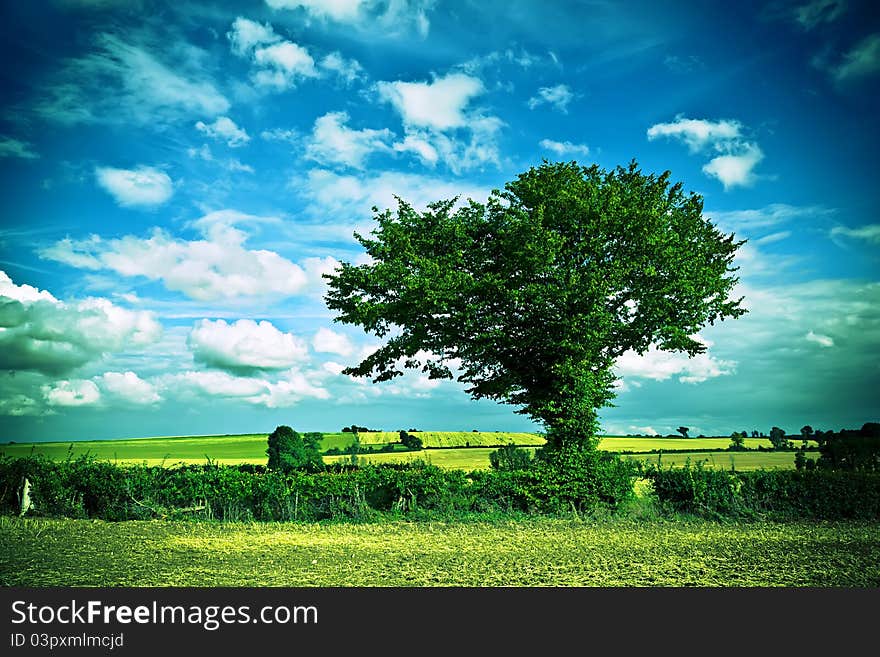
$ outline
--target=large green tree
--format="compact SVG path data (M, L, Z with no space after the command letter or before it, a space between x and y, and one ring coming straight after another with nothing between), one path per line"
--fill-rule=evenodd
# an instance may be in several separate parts
M507 402L546 427L551 446L594 445L599 409L612 403L615 360L629 350L643 354L650 346L697 355L706 348L694 335L707 324L746 312L730 293L737 280L732 261L740 242L718 230L702 213L702 198L670 182L670 174L643 174L635 161L607 172L597 166L543 162L492 193L485 204L471 201L457 208L457 199L434 202L422 213L400 198L396 211L374 209L376 225L369 236L354 234L373 260L368 264L342 263L329 278L327 303L339 322L356 325L384 340L381 348L344 372L386 382L409 368L419 368L433 378L458 378L472 397Z

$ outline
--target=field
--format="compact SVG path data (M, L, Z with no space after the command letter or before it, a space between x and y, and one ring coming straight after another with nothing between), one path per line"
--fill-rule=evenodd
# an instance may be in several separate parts
M266 464L267 434L161 437L98 441L23 443L0 445L0 453L14 458L40 453L56 461L89 453L99 459L122 463L145 463L149 465L170 465L178 463L204 463L209 459L215 463L232 465L245 463ZM543 444L543 437L532 433L481 432L429 432L416 433L429 449L418 452L379 453L363 455L359 457L374 462L411 460L415 458L427 460L439 466L470 470L490 467L488 455L495 447L512 442L522 446L537 446ZM714 455L705 453L691 455L691 461L709 459L709 463L729 467L729 453L723 452L729 444L729 438L650 438L609 436L602 439L599 446L603 450L623 452L648 452L652 450L693 450L713 449L723 453ZM754 452L735 454L738 469L783 465L793 467L793 455L786 453ZM322 441L322 450L345 449L353 443L353 435L349 433L326 433ZM359 434L361 444L376 448L398 439L397 432L370 432ZM664 464L684 464L684 454L664 454ZM746 447L770 446L768 439L746 439ZM326 456L328 462L348 458L344 456Z
M778 468L794 468L794 454L790 452L728 452L678 452L658 454L653 453L625 454L623 458L655 464L659 463L664 467L681 467L689 461L693 466L702 461L704 467L728 469L734 468L741 471L748 470ZM467 471L490 468L489 455L496 448L471 448L467 449L425 450L414 452L385 453L358 455L359 461L374 463L401 462L420 460L442 467L459 469ZM331 463L348 460L350 456L324 456L325 462Z
M230 524L154 521L104 522L100 521L0 518L0 586L350 586L713 586L880 587L880 526L876 523L753 523L735 524L693 520L593 520L534 518L500 522L395 522L376 524Z

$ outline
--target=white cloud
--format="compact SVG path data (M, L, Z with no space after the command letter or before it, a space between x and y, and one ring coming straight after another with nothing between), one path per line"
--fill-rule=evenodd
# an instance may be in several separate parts
M160 205L168 200L173 195L173 184L170 177L165 172L151 167L141 166L132 170L103 167L96 168L95 173L98 184L114 197L117 203L124 207L146 207Z
M341 175L330 171L318 169L309 172L305 181L298 180L293 182L310 201L309 213L323 218L329 214L339 218L354 221L372 217L371 208L375 206L381 208L397 208L396 195L417 209L424 210L429 203L440 200L450 200L458 196L463 203L468 198L483 202L488 198L489 190L463 181L453 181L436 177L394 172L383 172L379 174L362 176Z
M288 86L298 77L317 77L318 73L316 69L314 60L306 48L290 41L281 42L258 48L254 52L254 60L257 64L267 67L269 71L266 77L261 77L258 71L257 84ZM285 81L283 85L272 81L277 76Z
M283 91L292 87L301 79L321 77L315 61L307 49L291 41L282 39L269 24L261 24L238 17L227 34L232 52L241 57L251 59L256 68L251 77L257 87L277 91Z
M810 221L833 215L837 210L820 206L795 206L788 204L774 203L762 208L730 211L704 211L704 215L719 225L727 232L740 231L749 231L776 226L787 221L794 220Z
M312 340L313 349L317 352L326 353L331 353L343 356L351 356L355 351L355 347L351 340L346 336L323 327L317 331Z
M320 59L319 66L321 69L335 74L346 84L351 84L365 75L364 70L358 61L344 58L339 52L333 52Z
M390 103L401 116L405 132L403 140L393 144L393 150L418 154L424 163L433 166L442 159L455 173L487 163L500 164L497 136L504 123L497 117L483 114L478 110L469 107L471 100L484 93L485 89L482 81L475 77L461 73L449 73L444 77L435 79L431 82L380 82L375 86L380 100Z
M167 289L181 292L193 299L204 301L291 296L306 291L309 285L308 276L302 267L269 250L253 250L245 248L247 234L233 225L240 222L278 221L274 218L254 217L233 211L213 212L193 223L193 227L203 233L205 239L189 241L175 238L157 227L147 239L129 235L116 239L105 240L97 236L81 241L65 239L40 252L40 256L77 267L96 270L107 269L128 277L142 276L148 279L161 281Z
M0 159L9 157L23 159L37 159L41 156L33 150L31 144L12 138L0 136Z
M760 245L764 245L781 241L787 239L792 236L792 231L778 231L780 232L775 232L762 237L756 240L754 244Z
M97 50L83 57L65 60L52 84L46 88L35 108L37 113L44 118L65 124L92 123L136 123L148 125L177 120L184 116L216 116L228 110L230 103L217 89L201 68L205 52L188 44L168 41L160 42L158 38L147 44L128 42L111 33L100 33L95 40ZM164 62L150 51L163 51Z
M719 153L702 167L704 173L719 180L726 190L739 186L751 186L757 179L754 169L764 158L763 152L757 143L747 140L743 135L743 125L738 121L726 119L714 122L701 119L689 119L679 115L673 122L656 124L647 129L647 139L672 138L681 141L687 145L690 152L695 154L709 150Z
M288 370L276 382L254 377L238 377L222 371L190 371L163 376L160 383L167 396L184 397L191 396L229 399L270 408L281 408L293 406L305 398L329 399L331 395L326 389L312 382L307 375L296 370Z
M648 139L652 140L663 137L669 137L679 139L687 144L692 153L696 153L709 146L740 138L742 127L740 122L733 120L722 120L715 122L699 119L687 119L679 115L674 122L657 124L650 127L647 132Z
M428 34L430 23L426 11L433 5L435 0L266 0L266 4L273 9L302 10L307 17L323 21L335 21L360 30L373 38L379 38L411 33L414 29L422 38Z
M359 20L361 8L370 3L366 0L266 0L266 4L273 9L302 9L312 16L319 18L327 18L342 22L353 22Z
M240 56L248 56L256 47L278 42L282 40L280 36L275 33L271 25L258 23L238 16L233 22L231 29L226 35L230 42L232 52Z
M641 426L629 425L629 433L634 434L645 434L651 436L657 436L661 434L651 426Z
M160 377L160 387L166 391L166 396L182 393L194 393L214 397L254 399L267 392L268 384L263 380L251 377L238 377L223 371L188 371Z
M153 384L142 379L132 371L120 372L107 372L95 378L101 389L115 397L129 403L139 405L148 405L162 401Z
M79 301L63 302L47 292L25 285L16 285L5 272L0 271L0 369L9 371L26 370L51 374L63 374L109 353L150 344L158 339L163 330L151 312L131 311L115 305L107 299L90 297Z
M225 116L220 116L212 124L206 124L200 121L195 124L196 129L210 137L216 139L226 142L228 146L233 148L245 145L251 139L245 130L236 125L234 121Z
M710 160L702 169L704 173L719 180L726 190L738 186L750 187L756 180L756 176L753 172L754 168L763 160L764 154L757 144L749 143L741 146L738 153L718 156Z
M863 78L880 72L880 33L875 33L866 37L844 54L841 61L830 69L833 78L840 83Z
M344 112L331 112L316 119L311 137L306 148L306 157L322 164L333 163L341 164L360 169L364 168L364 161L370 153L390 150L388 144L393 135L388 129L379 130L369 129L355 130L346 126L350 116Z
M530 109L534 109L543 104L549 104L562 113L567 113L569 104L574 100L576 96L568 85L564 84L560 84L550 87L541 87L538 91L537 95L529 99L528 106Z
M692 358L683 353L663 351L651 346L642 356L632 351L626 352L618 359L614 368L616 375L623 377L634 377L662 381L677 376L679 381L685 383L699 383L715 377L731 374L735 370L736 362L717 359L707 351ZM700 337L695 336L708 347L712 344Z
M828 348L834 346L834 342L832 338L826 335L818 334L811 330L803 337L808 341L813 342L817 344L822 347Z
M841 236L864 241L875 244L880 244L880 224L867 224L858 228L850 228L842 226L837 226L831 229L830 234L833 237Z
M404 140L393 144L393 149L398 152L413 152L426 164L433 167L439 161L439 155L436 148L430 144L429 138L425 138L414 134L410 134L405 136Z
M589 146L582 144L576 144L569 141L562 142L546 139L541 139L540 144L541 148L551 151L560 156L564 156L570 154L579 154L585 156L589 154Z
M390 103L400 114L406 126L416 128L428 128L441 131L466 126L468 119L465 110L470 101L484 92L484 86L478 78L459 73L450 73L444 77L428 82L381 81L376 85L380 100Z
M57 406L70 407L94 405L101 401L100 391L95 383L89 380L64 380L42 386L44 398L50 406Z
M188 338L187 344L193 353L195 360L210 367L232 371L255 370L277 370L286 369L307 358L307 347L305 341L293 334L280 331L268 321L255 322L249 319L242 319L229 324L222 319L214 321L204 319L196 323Z

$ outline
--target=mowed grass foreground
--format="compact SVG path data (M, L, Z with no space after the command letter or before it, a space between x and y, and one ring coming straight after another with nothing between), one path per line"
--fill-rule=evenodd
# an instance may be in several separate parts
M109 522L83 520L0 518L0 586L346 586L581 586L614 587L697 586L880 587L880 526L876 523L753 523L733 524L696 520L589 520L533 518L502 521L293 524L251 524L150 521Z

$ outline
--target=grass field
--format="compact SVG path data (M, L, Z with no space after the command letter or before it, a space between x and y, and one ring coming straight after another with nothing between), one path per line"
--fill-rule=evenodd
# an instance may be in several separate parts
M204 463L209 459L215 463L231 465L246 463L266 464L266 433L228 436L166 437L121 440L42 443L22 443L0 446L0 453L15 457L38 453L56 460L79 456L88 453L99 459L125 463L145 463L149 465L171 465L179 463ZM662 464L667 465L683 465L688 457L691 462L704 461L707 466L729 468L733 457L735 467L740 470L775 467L794 467L794 455L790 452L725 452L730 440L726 438L684 439L657 438L604 437L598 447L606 451L641 452L663 449ZM362 454L359 458L369 462L404 462L417 459L426 460L438 466L467 470L489 468L489 454L497 445L512 442L522 445L540 445L544 440L536 434L517 433L421 432L429 446L446 448L407 452ZM321 445L324 450L335 448L344 449L353 443L353 435L348 433L325 434ZM469 441L489 443L494 447L449 448L448 445L463 445ZM769 446L767 439L747 439L747 447ZM717 449L716 453L667 452L666 450ZM657 454L631 454L632 458L655 462ZM344 456L324 456L327 462L341 461L349 457ZM365 443L361 444L381 445L385 443Z
M876 523L721 523L693 520L587 520L536 518L493 522L393 522L377 524L227 524L157 521L108 522L81 520L23 519L0 517L0 584L4 586L383 586L715 586L880 587L880 526Z
M655 464L659 463L664 467L681 467L689 461L693 466L702 461L704 467L731 469L731 466L740 471L761 469L784 468L794 468L794 452L676 452L659 454L627 454L622 457ZM489 455L496 448L472 448L470 449L426 450L415 452L402 452L359 455L359 460L372 463L403 462L418 460L426 461L440 467L459 469L467 471L490 468ZM325 461L329 463L347 460L349 456L326 456Z

